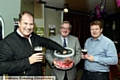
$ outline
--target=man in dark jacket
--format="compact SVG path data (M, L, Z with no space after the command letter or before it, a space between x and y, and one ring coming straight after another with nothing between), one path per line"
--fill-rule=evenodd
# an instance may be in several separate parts
M53 50L57 50L61 52L62 53L66 53L65 49L61 46L55 42L52 41L52 40L42 37L39 36L33 32L34 26L34 19L33 15L29 12L23 12L19 14L19 19L18 26L19 26L17 30L13 32L2 40L0 43L0 74L8 74L10 76L41 76L42 72L42 64L41 64L43 57L40 53L35 53L34 51L34 47L39 46L45 47Z

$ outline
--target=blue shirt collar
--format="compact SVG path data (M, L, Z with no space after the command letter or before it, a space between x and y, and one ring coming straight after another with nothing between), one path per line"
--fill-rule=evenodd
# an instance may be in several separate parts
M93 41L101 41L103 36L103 35L102 33L96 40L94 40L92 36L91 40Z

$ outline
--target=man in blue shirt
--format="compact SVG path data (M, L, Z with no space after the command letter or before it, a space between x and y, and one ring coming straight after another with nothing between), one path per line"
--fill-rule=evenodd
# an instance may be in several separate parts
M81 53L81 58L84 59L85 59L85 65L84 69L85 69L82 76L81 80L109 80L109 70L110 72L109 67L111 65L116 65L118 61L117 52L114 44L109 38L105 37L102 33L103 29L102 24L99 20L96 20L90 23L90 30L92 37L88 38L86 41L84 46L87 51L87 54L83 55L83 53Z

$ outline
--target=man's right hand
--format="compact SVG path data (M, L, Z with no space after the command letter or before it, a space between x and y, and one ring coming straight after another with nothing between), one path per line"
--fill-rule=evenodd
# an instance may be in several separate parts
M36 53L32 55L29 57L29 60L30 64L33 64L37 62L42 62L43 58L43 54L41 53Z
M63 54L66 54L67 52L67 50L65 50L64 49Z

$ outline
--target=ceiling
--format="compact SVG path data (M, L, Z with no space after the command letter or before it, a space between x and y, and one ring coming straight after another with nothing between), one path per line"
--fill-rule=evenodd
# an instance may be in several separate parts
M95 6L99 4L101 0L41 0L46 2L46 4L44 5L57 8L61 8L62 9L64 4L67 3L69 5L69 9L72 10L82 12L89 13L90 11L94 11ZM120 11L116 6L116 0L106 0L106 10L108 14L116 13L116 12Z

